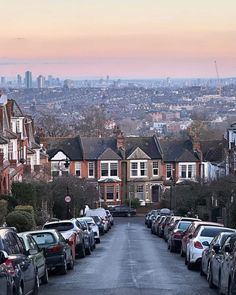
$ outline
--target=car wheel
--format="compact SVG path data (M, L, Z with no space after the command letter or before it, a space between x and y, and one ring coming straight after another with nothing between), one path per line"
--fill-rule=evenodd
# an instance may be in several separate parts
M186 266L188 262L187 259L187 255L185 255L185 264Z
M93 250L96 249L96 241L94 240Z
M91 255L91 251L90 246L89 244L88 249L87 247L85 251L86 255Z
M97 240L96 238L96 243L99 244L100 242L100 238L98 238Z
M171 244L170 247L170 252L173 253L175 252L175 248L173 244Z
M32 292L32 295L37 295L39 290L39 280L38 275L37 273L35 280L34 288Z
M183 250L181 245L180 255L181 257L185 257L185 252L184 254Z
M47 284L49 279L48 276L48 270L46 266L45 267L45 271L43 277L41 279L42 284Z
M187 262L187 266L188 270L193 270L194 266L194 265L195 264L190 262L190 256Z
M84 244L83 244L81 249L79 255L80 258L84 258L86 255L85 248Z
M71 252L70 262L68 264L68 268L69 270L73 270L74 266L74 261L72 253Z
M214 288L213 280L212 279L212 272L210 263L208 263L207 272L207 280L210 288Z
M202 262L200 265L200 274L201 276L205 276L205 272L204 274L202 267Z
M68 271L67 267L67 263L66 258L65 256L64 259L63 265L59 267L59 269L60 273L64 275L65 274L67 274L67 269Z

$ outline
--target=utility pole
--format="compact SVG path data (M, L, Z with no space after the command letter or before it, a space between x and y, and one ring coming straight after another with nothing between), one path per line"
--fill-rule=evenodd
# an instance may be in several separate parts
M217 90L220 97L221 97L222 93L221 81L220 78L218 68L217 61L216 60L214 61L215 67L217 78Z

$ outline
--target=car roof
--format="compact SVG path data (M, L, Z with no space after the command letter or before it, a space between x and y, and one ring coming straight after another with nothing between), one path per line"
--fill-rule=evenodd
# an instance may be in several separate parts
M53 221L47 222L43 225L52 224L56 224L63 223L67 222L68 224L68 222L73 223L74 220L70 219L72 220L63 220Z
M214 226L217 226L224 227L224 225L219 223L204 221L193 221L193 224L198 225L196 226L202 225L209 226L207 225L212 226L210 225Z
M211 225L213 226L205 225L199 226L202 228L220 228L218 227L220 226L215 226ZM231 228L224 227L220 227L222 229L229 231L235 232L235 230Z
M43 229L39 230L31 231L23 232L23 234L30 234L45 233L47 232L50 233L54 234L59 232L55 229Z

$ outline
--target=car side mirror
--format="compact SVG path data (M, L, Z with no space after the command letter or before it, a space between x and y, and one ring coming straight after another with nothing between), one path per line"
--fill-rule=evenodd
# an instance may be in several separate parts
M219 244L215 244L213 247L213 250L216 252L214 253L219 253L220 249L220 245Z
M225 252L226 252L230 253L231 251L230 244L226 244L224 248Z
M4 251L0 251L0 264L3 264L8 258L8 254Z
M192 233L191 235L190 233L188 236L189 239L192 239L193 237Z
M208 241L203 241L202 244L204 246L209 247L210 245Z
M34 249L30 249L26 252L28 252L28 255L36 255L38 252L38 250Z

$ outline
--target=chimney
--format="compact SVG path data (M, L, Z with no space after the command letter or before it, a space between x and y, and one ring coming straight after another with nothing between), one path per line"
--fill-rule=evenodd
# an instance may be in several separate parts
M117 142L117 150L121 150L122 148L124 151L125 145L125 138L123 132L121 131L119 126L115 126L114 131L113 129L113 134L115 135Z

